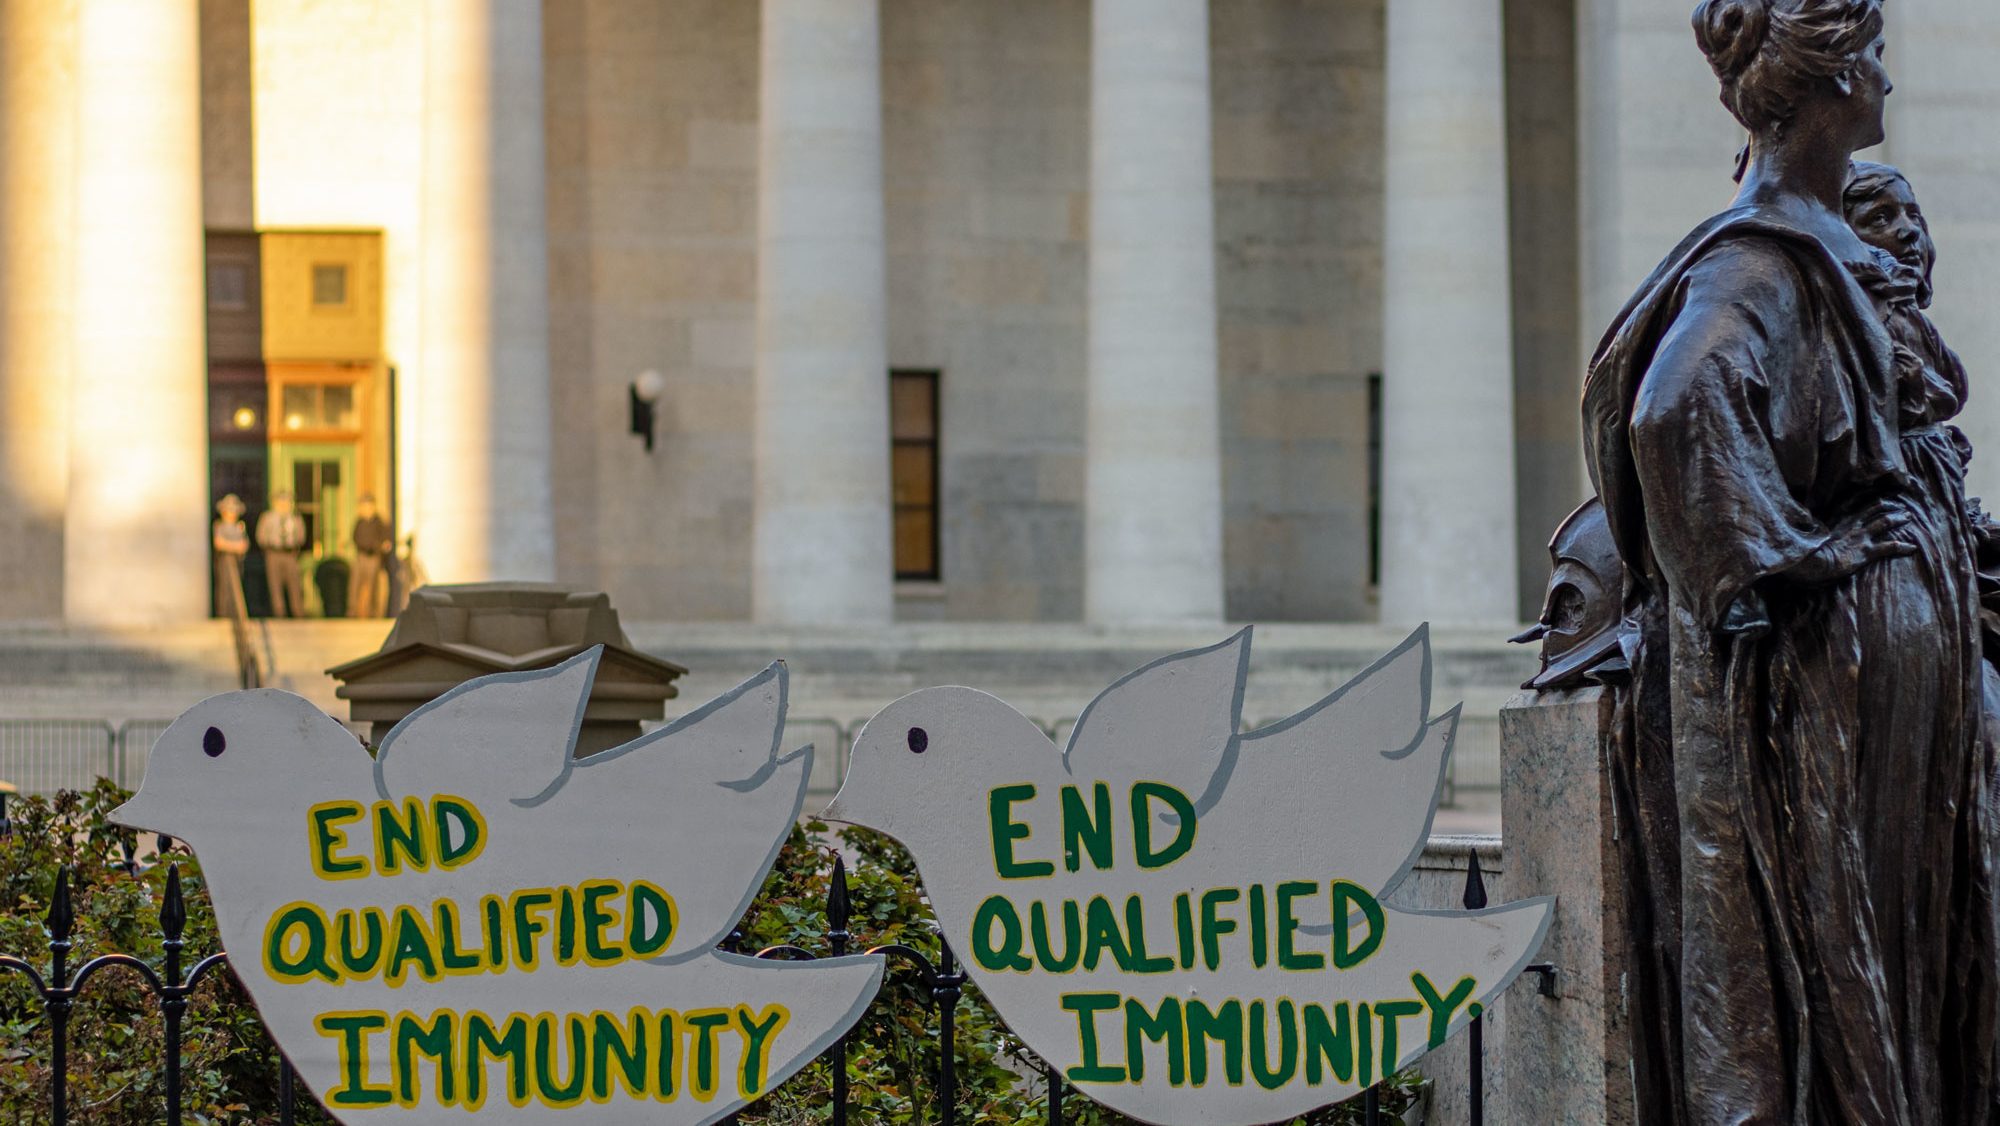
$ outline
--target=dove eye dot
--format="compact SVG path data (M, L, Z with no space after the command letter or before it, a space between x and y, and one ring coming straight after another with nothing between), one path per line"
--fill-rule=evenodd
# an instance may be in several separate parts
M209 727L203 736L202 745L203 751L208 757L215 758L223 754L226 748L226 741L224 735L218 728Z
M907 737L907 742L910 752L917 754L922 754L928 749L929 739L927 731L920 727L913 727L908 730Z

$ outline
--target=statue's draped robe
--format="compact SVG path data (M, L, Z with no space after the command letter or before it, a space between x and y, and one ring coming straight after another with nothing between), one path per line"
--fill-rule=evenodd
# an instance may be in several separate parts
M1639 290L1602 343L1585 385L1584 422L1590 465L1627 570L1633 683L1625 738L1614 764L1631 909L1633 1038L1642 1122L1849 1124L1987 1123L1994 1056L1993 904L1975 578L1964 510L1931 475L1930 451L1908 448L1899 418L1896 350L1869 294L1823 243L1764 208L1738 208L1699 227ZM1808 585L1792 574L1845 517L1883 503L1907 516L1915 555L1873 562L1845 580Z

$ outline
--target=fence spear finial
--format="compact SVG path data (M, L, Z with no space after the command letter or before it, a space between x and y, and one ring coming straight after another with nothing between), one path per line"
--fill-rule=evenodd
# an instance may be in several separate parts
M74 925L74 913L71 896L70 881L71 872L68 865L59 867L46 924L54 942L68 942Z
M850 916L850 905L846 871L843 857L836 855L831 877L827 905L828 920L832 931L847 932Z
M160 923L165 940L176 943L181 940L186 924L186 913L177 863L169 866L165 892L160 911Z
M1477 910L1485 908L1489 902L1485 886L1477 846L1468 850L1469 860L1465 888L1462 903L1466 910Z

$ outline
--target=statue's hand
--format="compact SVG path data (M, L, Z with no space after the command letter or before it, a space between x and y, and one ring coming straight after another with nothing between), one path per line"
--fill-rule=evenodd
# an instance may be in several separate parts
M1886 505L1876 505L1844 519L1836 525L1829 539L1792 569L1791 577L1802 583L1824 583L1844 579L1876 561L1915 554L1919 547L1907 537L1909 521L1906 515Z

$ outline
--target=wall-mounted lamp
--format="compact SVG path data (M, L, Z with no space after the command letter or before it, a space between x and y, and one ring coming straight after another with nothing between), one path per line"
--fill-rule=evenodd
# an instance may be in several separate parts
M642 436L646 450L650 453L654 447L655 417L655 406L664 389L664 379L658 372L650 369L640 373L629 385L630 413L630 426L631 432Z

